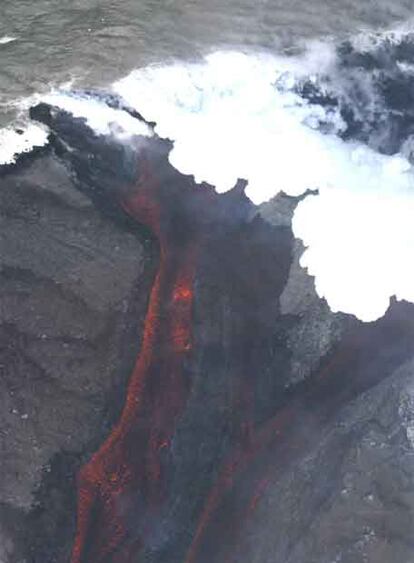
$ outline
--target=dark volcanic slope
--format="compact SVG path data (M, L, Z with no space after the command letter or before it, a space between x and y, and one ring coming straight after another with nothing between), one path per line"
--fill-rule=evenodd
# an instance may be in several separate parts
M86 198L76 191L64 168L52 157L44 157L0 180L1 268L0 298L1 442L0 561L68 561L75 521L74 472L83 458L97 447L118 415L124 399L125 385L139 347L139 336L153 274L153 247L140 235L103 219Z
M242 184L225 196L217 196L209 186L198 187L167 164L169 144L159 139L136 139L126 147L111 139L98 138L80 121L42 105L31 113L53 129L53 154L2 180L2 212L6 220L4 233L4 342L7 390L2 397L21 400L2 411L15 424L6 435L4 506L2 511L5 561L67 562L73 545L72 562L119 563L145 561L156 563L339 563L411 563L413 550L413 414L414 306L394 303L383 320L365 325L345 315L333 315L315 293L312 281L297 265L301 247L292 237L290 222L295 200L282 196L257 210L244 197ZM139 335L155 267L159 268L151 292L141 351ZM73 477L82 462L77 500ZM152 232L151 245L145 247L143 225ZM76 501L79 511L76 539L74 525ZM18 471L30 472L30 477L18 478Z

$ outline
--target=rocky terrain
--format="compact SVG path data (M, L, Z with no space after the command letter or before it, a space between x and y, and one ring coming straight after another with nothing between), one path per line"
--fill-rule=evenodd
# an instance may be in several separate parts
M188 236L179 229L189 221L203 234L195 270L191 352L184 361L185 399L171 427L172 437L159 457L166 494L155 511L144 507L145 535L130 520L131 544L139 545L128 560L115 551L104 556L83 557L83 562L220 563L413 563L414 554L414 305L394 302L385 318L366 325L349 316L331 313L325 302L316 296L312 279L299 267L301 244L294 239L289 225L296 200L282 195L257 209L244 197L242 183L226 196L215 196L208 186L198 188L167 165L168 145L156 139L147 141L148 160L160 179L165 233L178 241ZM55 136L50 150L4 172L0 179L1 247L0 321L1 407L0 563L68 563L76 531L76 474L110 434L124 406L128 382L140 349L144 319L159 259L157 236L123 214L117 202L140 175L140 162L131 148L120 147L112 140L98 139L82 122L42 107L34 115L50 125ZM90 546L103 531L98 528L87 533ZM154 397L145 405L150 413L157 403Z
M1 221L1 405L1 524L0 561L66 561L69 557L75 517L74 475L84 455L96 448L119 413L129 374L139 349L141 330L156 259L152 243L140 233L134 233L103 219L86 198L76 190L62 166L53 157L45 156L0 179ZM45 536L55 552L53 556L43 555ZM62 534L68 539L66 545L60 540Z

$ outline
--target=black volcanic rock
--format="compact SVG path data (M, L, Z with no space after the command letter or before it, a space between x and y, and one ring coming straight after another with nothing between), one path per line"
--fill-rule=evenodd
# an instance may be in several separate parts
M83 458L92 452L107 433L122 406L125 385L139 347L141 325L153 276L154 248L138 233L132 233L101 217L89 201L76 190L66 171L53 156L36 160L0 179L1 266L0 303L1 438L2 442L1 476L0 544L5 553L0 552L0 561L67 561L71 545L75 515L74 476ZM49 557L48 545L54 545L57 551Z
M312 427L308 419L310 447L303 451L299 459L277 479L278 464L275 460L274 482L271 477L257 501L256 508L238 537L232 561L271 563L330 563L334 560L349 563L411 563L413 555L413 531L414 527L413 504L413 380L414 366L411 360L397 370L385 381L362 395L339 412L333 422L324 429ZM213 560L221 562L229 559L219 556ZM318 431L317 444L313 441Z
M160 187L163 209L161 224L171 248L177 250L190 233L202 233L194 282L193 348L185 362L186 400L161 459L167 493L157 511L146 518L146 533L141 542L137 523L141 513L130 519L131 560L158 563L339 563L411 563L413 550L413 416L414 306L395 302L383 320L365 325L349 315L334 315L315 292L313 281L299 266L301 244L292 237L291 218L297 200L281 195L257 209L244 198L242 184L226 196L216 196L209 186L196 187L190 177L183 177L167 163L170 144L155 137L148 140L137 138L126 144L94 135L84 122L43 104L32 111L32 115L52 127L52 153L1 179L1 349L4 446L0 514L0 557L7 563L67 563L74 539L76 502L75 473L106 438L122 409L129 375L139 350L142 323L158 258L156 238L124 214L119 203L138 188L143 174L143 152ZM114 552L104 563L119 563L124 560ZM136 506L149 491L137 490Z
M345 125L338 135L345 141L358 141L368 145L378 152L391 155L404 150L403 144L414 134L414 113L413 108L414 86L414 76L412 69L413 37L411 33L404 37L373 42L365 48L352 41L345 41L339 44L336 49L337 60L327 74L299 81L295 89L299 95L310 103L324 107L327 112L337 112ZM323 121L319 126L322 132L324 128Z

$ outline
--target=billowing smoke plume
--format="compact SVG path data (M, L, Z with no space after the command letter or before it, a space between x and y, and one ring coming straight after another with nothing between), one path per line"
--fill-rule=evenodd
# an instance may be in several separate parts
M299 203L293 221L294 234L303 240L306 249L301 262L315 278L317 293L326 299L332 310L353 314L365 321L375 320L385 313L391 296L414 302L414 222L414 176L410 160L411 132L411 108L397 107L393 101L393 84L407 93L413 90L414 76L402 44L413 39L406 37L395 40L392 51L389 37L383 37L374 55L371 46L361 53L350 43L337 48L316 44L302 57L277 57L236 53L214 53L198 64L180 64L136 70L113 86L114 92L148 121L156 123L155 131L160 137L172 139L174 145L169 157L172 165L184 174L192 174L197 182L209 182L220 192L229 191L240 177L248 181L246 194L256 205L267 201L282 191L294 197L316 189L319 194L309 195ZM91 96L56 92L44 98L46 102L56 105L78 117L82 116L99 135L115 135L124 142L134 135L152 135L152 129L121 107L114 107Z
M299 195L310 189L319 191L319 195L307 197L297 208L293 224L295 235L303 240L306 248L302 263L314 277L318 294L326 299L333 310L354 314L364 321L375 320L386 312L391 295L414 301L414 261L411 257L414 249L414 180L412 166L404 156L382 154L360 140L345 139L348 125L341 103L325 103L329 93L325 87L317 94L317 83L336 79L338 89L347 74L339 67L336 53L326 48L314 49L303 59L286 59L243 55L239 53L217 53L206 58L204 64L139 70L117 83L115 89L128 103L137 106L146 118L157 122L156 132L175 141L170 157L171 163L182 172L193 174L196 180L210 182L220 192L232 189L238 177L248 180L247 195L257 205L283 191L290 195ZM374 117L376 100L373 91L366 93L374 107L365 106ZM306 87L314 89L313 96L305 97ZM359 133L365 129L362 122Z

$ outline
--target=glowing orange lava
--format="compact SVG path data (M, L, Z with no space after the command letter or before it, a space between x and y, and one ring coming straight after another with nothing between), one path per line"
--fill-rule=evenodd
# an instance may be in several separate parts
M183 364L191 349L191 324L195 262L197 244L193 239L171 248L171 243L163 231L158 187L147 166L144 170L143 178L133 194L123 199L122 207L133 218L151 228L160 242L160 265L151 293L146 317L141 351L130 379L125 405L120 419L107 439L81 470L78 479L78 500L77 531L71 558L72 563L97 563L105 561L124 563L135 560L142 545L135 532L132 538L129 527L132 520L138 524L144 536L149 518L155 515L164 497L165 489L162 457L170 445L176 422L185 404L188 390L183 373Z

